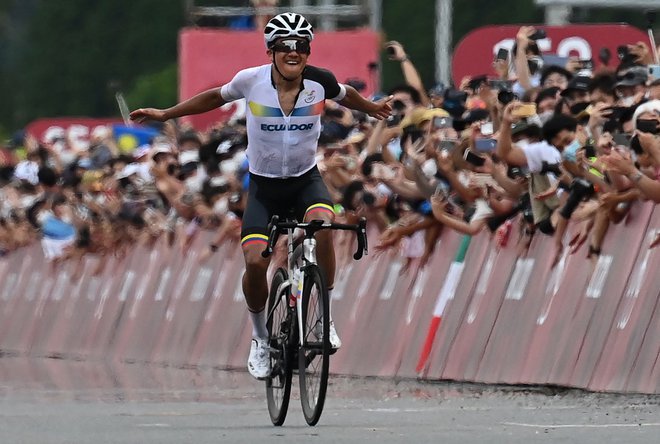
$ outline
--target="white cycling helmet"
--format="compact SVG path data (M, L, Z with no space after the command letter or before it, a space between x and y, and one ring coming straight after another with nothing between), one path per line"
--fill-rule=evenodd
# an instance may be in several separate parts
M310 43L313 39L313 29L311 25L302 15L295 13L288 12L282 13L272 18L265 27L264 32L264 38L267 49L273 44L276 39L284 37L298 37L307 39Z

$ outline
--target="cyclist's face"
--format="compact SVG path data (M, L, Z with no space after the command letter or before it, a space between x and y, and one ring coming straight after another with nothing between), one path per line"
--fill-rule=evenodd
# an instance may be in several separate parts
M305 39L289 38L283 38L278 40L275 44L268 52L274 56L274 61L282 74L287 78L296 78L301 75L303 70L306 65L307 60L310 51L309 44Z

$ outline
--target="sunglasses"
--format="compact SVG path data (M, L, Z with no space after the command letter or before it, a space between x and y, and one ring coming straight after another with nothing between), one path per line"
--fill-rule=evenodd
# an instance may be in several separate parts
M280 52L289 53L294 51L300 54L310 54L311 50L309 42L305 40L289 39L291 40L283 40L276 43L272 45L271 49L276 52Z

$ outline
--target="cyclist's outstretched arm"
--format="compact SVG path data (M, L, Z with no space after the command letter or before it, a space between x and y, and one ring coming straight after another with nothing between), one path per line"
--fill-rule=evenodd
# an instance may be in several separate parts
M392 97L386 97L376 102L373 102L365 98L354 88L348 85L344 85L346 90L346 94L344 98L338 102L341 105L355 110L364 112L380 120L387 118L390 114L392 109L389 103L392 99Z
M130 113L130 119L139 123L148 120L163 121L188 115L203 113L219 107L227 103L222 97L220 92L220 88L212 88L196 95L189 99L179 103L172 107L166 109L142 108L136 110Z

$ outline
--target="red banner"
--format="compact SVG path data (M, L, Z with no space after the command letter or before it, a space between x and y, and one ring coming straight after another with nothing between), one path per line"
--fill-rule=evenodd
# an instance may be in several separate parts
M601 66L598 55L602 48L610 49L611 57L608 66L614 67L618 64L617 53L617 47L621 45L630 44L640 41L649 44L648 36L642 31L632 26L623 24L601 24L595 25L542 26L548 37L537 41L542 54L555 55L562 57L574 56L580 59L593 59L596 68ZM515 37L521 25L498 25L478 28L464 37L455 48L452 63L452 73L454 82L458 85L463 77L485 74L495 75L492 64L497 53L500 48L505 48L510 50L515 42Z
M182 30L179 37L179 67L180 71L179 94L180 99L186 99L209 88L223 85L231 80L237 71L245 68L269 63L262 32L252 31L241 31L191 28ZM328 69L334 73L340 83L352 77L360 78L367 84L367 90L362 94L370 94L377 90L377 72L370 71L369 65L379 61L379 37L374 31L365 30L316 33L312 46L312 53L309 59L310 64ZM197 129L204 130L216 122L229 119L237 110L235 103L227 106L223 109L187 118Z

